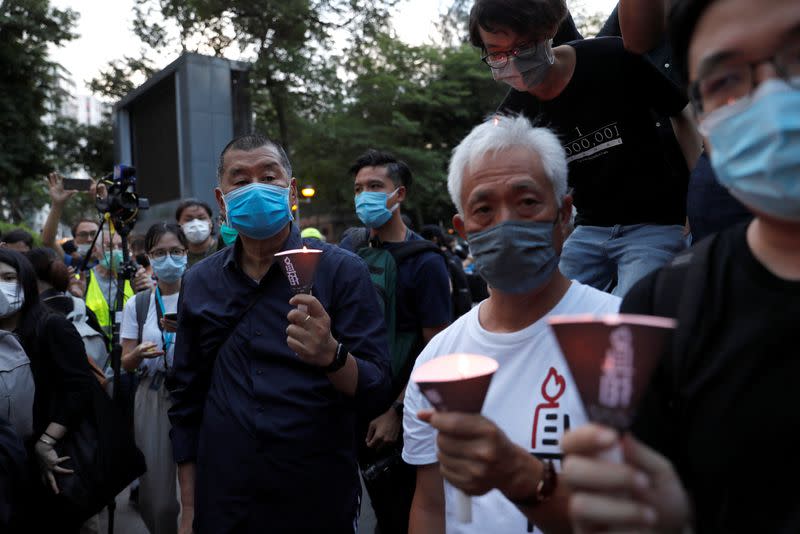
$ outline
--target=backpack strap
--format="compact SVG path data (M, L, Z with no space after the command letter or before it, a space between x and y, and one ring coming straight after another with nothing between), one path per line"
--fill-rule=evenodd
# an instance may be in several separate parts
M73 306L72 311L68 314L66 316L67 319L72 322L79 322L83 321L87 314L86 311L87 309L85 303L82 299L72 296L72 302Z
M149 312L150 297L153 289L146 289L136 294L135 299L135 306L138 332L137 333L137 346L142 343L144 325L146 321L148 310Z
M393 247L390 251L395 260L398 265L405 260L409 258L425 252L433 252L442 256L447 264L447 259L444 254L438 246L432 242L427 240L404 241L401 247Z

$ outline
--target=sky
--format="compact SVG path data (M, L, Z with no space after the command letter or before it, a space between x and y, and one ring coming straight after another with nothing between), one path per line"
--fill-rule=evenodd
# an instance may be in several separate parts
M77 94L88 94L87 81L96 76L100 69L110 61L127 55L137 56L142 45L132 31L132 7L135 0L51 0L52 5L59 8L70 8L79 13L80 17L75 30L79 37L60 48L51 50L51 57L70 72L75 83ZM434 23L438 17L438 13L450 5L451 0L401 0L393 19L393 25L399 37L410 44L420 44L428 41L435 32ZM582 0L581 3L589 13L599 12L610 13L617 0ZM158 56L153 58L156 65L161 68L174 60L176 56ZM568 5L572 6L576 2L568 1Z

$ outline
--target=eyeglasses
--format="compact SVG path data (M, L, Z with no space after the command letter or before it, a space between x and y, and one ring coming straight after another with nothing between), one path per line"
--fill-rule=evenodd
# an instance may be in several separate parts
M84 240L92 240L97 235L97 231L80 231L82 232L77 232L74 236L74 238L76 238Z
M769 63L774 67L778 76L795 88L800 88L800 37L798 37L771 57L758 61L738 64L724 63L714 67L707 73L692 83L689 88L690 97L696 112L700 117L714 110L734 103L750 96L757 87L758 83L755 70L762 64Z
M545 44L545 42L532 44L526 43L522 44L517 47L507 51L501 51L488 53L480 59L492 69L503 69L508 63L511 56L523 59L536 55L538 47Z
M155 249L149 252L149 257L156 259L163 259L168 254L172 257L182 257L187 254L187 250L183 248L179 247L175 247L168 249Z

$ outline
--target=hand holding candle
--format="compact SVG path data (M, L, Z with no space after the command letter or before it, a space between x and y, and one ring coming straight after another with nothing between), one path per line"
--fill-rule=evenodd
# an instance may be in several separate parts
M309 249L305 246L301 249L294 249L277 253L275 255L275 259L278 263L286 276L293 294L301 294L299 293L311 294L315 272L322 254L321 250L313 249ZM307 309L301 309L301 311L307 311Z
M331 334L331 320L323 306L315 297L305 294L296 294L289 303L298 307L290 311L287 317L290 324L287 329L287 344L297 355L301 360L318 367L325 367L331 363L335 355L338 344Z
M497 361L487 357L469 354L452 354L436 358L422 365L413 373L412 378L425 396L438 411L464 412L468 414L479 414L493 375L498 367ZM467 523L471 521L471 507L470 498L457 489L456 513L460 521ZM459 419L455 419L456 425ZM458 476L456 472L452 476ZM430 416L425 417L430 420Z
M549 321L578 387L587 415L591 421L611 427L621 433L626 431L632 422L637 407L664 350L670 334L676 325L676 321L668 318L620 314L620 315L552 317ZM622 450L617 444L604 455L606 460L618 463L622 461Z

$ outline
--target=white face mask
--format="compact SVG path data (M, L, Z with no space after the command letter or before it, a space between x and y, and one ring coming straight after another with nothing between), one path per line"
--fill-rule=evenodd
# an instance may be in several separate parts
M85 256L89 250L92 244L88 243L84 243L82 244L77 244L76 247L77 252L82 256Z
M0 318L6 318L18 312L24 303L24 292L18 282L0 282Z
M183 223L182 228L189 242L193 244L198 244L204 242L209 237L211 229L208 221L198 219L194 219L184 224Z

